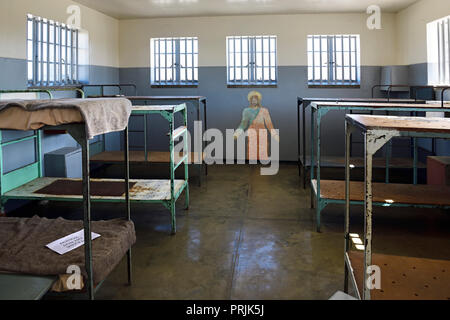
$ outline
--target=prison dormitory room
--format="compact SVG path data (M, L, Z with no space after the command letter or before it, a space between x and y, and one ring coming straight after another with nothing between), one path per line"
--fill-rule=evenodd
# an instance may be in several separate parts
M271 304L307 300L450 300L450 0L264 0L0 0L0 300L41 300L55 302L70 300L130 300L161 301L172 304L153 305L178 319L200 317L237 319L250 315L264 318Z

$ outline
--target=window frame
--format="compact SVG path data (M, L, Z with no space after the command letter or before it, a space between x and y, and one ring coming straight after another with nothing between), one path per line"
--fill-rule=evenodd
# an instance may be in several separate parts
M355 34L349 35L340 34L338 35L308 35L307 40L307 58L308 62L307 79L309 87L325 88L334 87L360 88L361 83L360 42L360 35ZM316 72L318 68L321 76L316 78ZM326 49L323 51L323 41L325 39ZM319 43L319 48L316 48L317 39ZM349 77L345 74L348 69ZM319 64L316 64L316 60L319 60ZM340 46L340 51L338 48L338 43ZM326 72L326 77L322 74ZM316 59L318 54L319 59ZM340 66L338 61L340 59Z
M278 40L276 35L263 35L261 36L229 36L226 38L227 80L228 87L277 87L278 83ZM261 68L262 79L257 79L258 68ZM236 78L236 72L237 68L241 70L240 79ZM243 50L243 43L247 41L247 52ZM257 40L261 41L260 44L261 51L258 51ZM268 48L265 49L264 40L268 40ZM236 51L236 45L237 41L239 44L240 51ZM265 69L268 69L268 79L265 78ZM248 60L248 65L243 67L244 60ZM247 73L247 79L244 79L244 73ZM262 65L257 65L259 59ZM265 64L268 59L269 65ZM236 61L241 62L238 66ZM234 74L233 81L231 75ZM248 57L244 58L245 53ZM233 41L233 46L230 45Z
M167 87L198 87L199 83L199 42L198 37L166 37L162 38L151 38L150 43L150 69L151 73L150 78L150 82L152 87L162 88ZM172 62L172 64L169 68L167 65L167 58L170 54ZM170 40L171 44L172 52L167 52L167 44ZM171 70L172 76L172 80L168 81L167 78L169 69ZM165 59L164 66L161 66L161 55L164 55ZM161 44L164 43L164 53L161 53ZM188 44L189 40L192 51L188 52ZM161 71L164 71L164 80L161 79ZM181 52L182 42L184 42L184 52ZM189 71L191 72L192 78L188 80ZM182 60L182 56L184 56L184 66ZM184 71L184 81L182 78L182 74ZM158 58L158 65L156 65L156 61ZM190 60L188 60L188 56L191 56ZM155 46L158 42L158 47Z
M27 83L28 87L56 86L61 86L80 85L79 45L80 39L79 30L62 23L52 20L28 14L27 19L26 53L27 57ZM67 62L68 55L70 58L70 63ZM53 33L52 38L49 36Z
M450 85L450 15L433 21L427 24L427 71L428 85L437 86L446 86Z

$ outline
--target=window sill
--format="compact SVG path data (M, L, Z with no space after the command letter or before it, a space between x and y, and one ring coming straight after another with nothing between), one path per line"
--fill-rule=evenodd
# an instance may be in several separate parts
M151 85L151 88L198 88L198 85Z
M251 85L253 84L245 85L232 85L228 84L227 87L228 88L278 88L278 86L277 84L265 85Z
M359 89L362 87L358 84L359 85L334 85L322 84L324 85L316 84L308 84L308 88L329 89L335 88L352 89Z

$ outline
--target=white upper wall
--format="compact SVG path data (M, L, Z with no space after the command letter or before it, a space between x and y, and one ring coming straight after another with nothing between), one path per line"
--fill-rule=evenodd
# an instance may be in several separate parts
M382 30L369 30L366 23L368 14L311 14L209 17L120 20L120 67L150 67L150 39L156 37L168 37L199 36L199 66L226 66L226 36L253 35L278 35L278 58L280 66L302 66L307 65L307 34L361 34L361 64L367 66L394 65L396 56L395 51L395 14L386 13L382 15Z
M26 59L26 15L31 14L60 22L65 23L69 15L66 12L68 6L75 4L80 6L81 10L81 27L89 32L90 46L90 65L119 67L119 57L118 53L119 43L119 21L69 0L0 0L0 57L7 58Z
M400 65L408 65L428 62L427 61L427 24L433 21L450 15L450 0L422 0L402 11L397 14L397 36L398 42L396 63Z

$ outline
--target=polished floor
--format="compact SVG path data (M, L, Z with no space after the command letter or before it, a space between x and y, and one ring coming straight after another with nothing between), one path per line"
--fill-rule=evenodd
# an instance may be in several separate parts
M329 206L323 212L323 233L315 232L315 213L310 208L310 191L302 189L296 166L283 164L277 176L261 176L259 166L211 166L207 179L200 188L193 180L191 188L191 206L189 211L183 210L184 199L179 202L177 215L178 233L170 237L170 219L167 209L157 205L132 205L132 216L136 226L137 242L133 249L133 286L126 285L126 265L125 260L113 271L97 293L97 299L315 299L328 299L337 291L343 289L344 267L343 206ZM431 210L387 208L375 208L374 231L374 252L443 259L450 259L449 213L439 210ZM38 206L27 206L14 213L20 215L32 211L37 214L57 217L63 209L67 217L75 218L81 214L80 204L51 203ZM94 218L99 219L120 216L123 208L106 204L95 204L93 208ZM352 232L362 233L362 207L353 207L352 212Z

